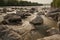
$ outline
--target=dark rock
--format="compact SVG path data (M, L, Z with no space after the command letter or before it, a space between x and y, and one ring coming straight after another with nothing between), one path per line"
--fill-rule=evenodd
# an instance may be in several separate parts
M37 40L60 40L60 35L59 34L55 34L55 35L50 36L39 39Z
M57 25L59 29L59 33L60 31L60 21L59 22L58 20Z
M3 9L4 8L0 9L0 13L2 14L3 13Z
M38 25L43 24L43 19L39 16L38 16L30 22L31 24Z
M0 38L5 35L6 31L9 31L7 30L8 28L8 27L4 25L0 25Z
M58 15L58 21L60 21L60 12Z
M20 16L21 16L22 19L29 17L27 16L32 16L30 15L32 14L28 13L17 11L16 14Z
M30 13L34 13L36 9L35 8L31 8L30 11Z
M4 24L22 24L22 22L21 17L15 14L8 14L4 17L4 21L1 22Z
M25 13L17 13L17 15L21 16L22 19L27 18L27 16L25 16Z
M36 15L44 15L44 12L40 12Z
M7 11L7 9L5 8L3 8L3 13L6 13Z
M38 39L41 38L48 36L47 30L51 28L50 27L43 25L37 25L36 24L35 29L33 29L24 36L24 40L33 40L31 39L36 40Z
M60 21L60 17L58 17L58 21Z
M53 13L60 12L60 8L56 8L58 9L54 9L49 12L49 13Z
M59 30L54 28L52 28L46 31L48 32L50 36L55 34L59 34Z
M43 35L41 35L37 30L33 30L29 32L24 36L24 40L36 40L43 37Z
M50 10L52 11L48 12L47 16L51 17L56 21L58 21L58 18L60 15L59 11L60 13L60 9L56 8L58 9Z
M4 25L0 25L0 38L3 40L22 40L22 39L21 35L20 35L11 28L8 27Z
M47 31L48 30L52 27L47 26L42 24L43 25L34 25L35 29L42 35L44 35L44 37L46 36L50 36L49 35Z
M48 13L47 16L53 18L53 20L58 21L58 14L60 13Z

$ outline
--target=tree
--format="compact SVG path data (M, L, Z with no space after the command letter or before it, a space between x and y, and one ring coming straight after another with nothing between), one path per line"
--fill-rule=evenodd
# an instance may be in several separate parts
M51 4L52 8L53 7L59 8L60 6L60 0L53 0L53 2Z
M4 4L4 0L0 0L0 5L2 6Z
M8 5L17 5L17 2L19 1L15 0L8 0L7 6Z

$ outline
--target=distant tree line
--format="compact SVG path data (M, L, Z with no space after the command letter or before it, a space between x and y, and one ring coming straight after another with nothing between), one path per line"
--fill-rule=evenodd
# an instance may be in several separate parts
M3 0L0 0L0 6L39 6L44 4L39 4L35 2L31 3L33 2L24 1L20 1L14 0L5 0L7 1Z
M60 8L60 0L53 0L53 3L52 1L51 6L56 8Z

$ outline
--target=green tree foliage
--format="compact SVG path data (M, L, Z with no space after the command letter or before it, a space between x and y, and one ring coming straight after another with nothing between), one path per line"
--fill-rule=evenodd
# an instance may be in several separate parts
M4 4L4 0L0 0L0 5L2 6Z
M9 0L5 1L4 0L0 0L0 6L35 6L39 5L37 6L42 5L42 4L35 3L24 1L20 0L22 1L13 0Z
M8 0L7 5L17 5L17 0Z
M60 7L60 0L53 0L53 2L51 4L52 7L57 7L55 8Z

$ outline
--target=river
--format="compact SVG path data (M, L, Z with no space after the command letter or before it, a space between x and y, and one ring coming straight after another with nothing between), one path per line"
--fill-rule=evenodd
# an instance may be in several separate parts
M28 17L28 18L23 20L23 25L22 26L25 26L24 28L27 28L27 30L32 28L32 25L29 22L35 18L36 18L37 15L37 13L31 14L31 16ZM45 25L46 25L57 28L57 23L55 21L43 15L40 16L43 18L44 22ZM38 8L39 9L39 12L42 9L42 6L35 6L35 8ZM29 6L29 7L24 7L24 8L31 8L32 6ZM0 14L0 20L2 18ZM7 14L4 14L2 16ZM34 6L33 6L34 7ZM3 19L2 20L3 20ZM30 27L30 28L29 27Z

